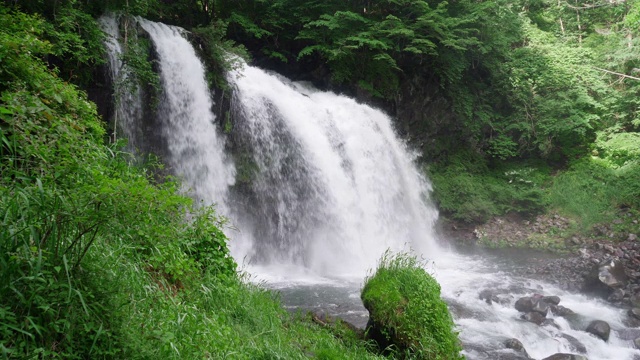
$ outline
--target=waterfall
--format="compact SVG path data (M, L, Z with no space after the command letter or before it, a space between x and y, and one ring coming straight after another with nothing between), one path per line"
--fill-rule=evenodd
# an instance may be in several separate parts
M141 125L143 116L143 90L132 80L134 79L129 70L124 64L122 60L123 54L123 49L120 42L122 39L119 28L119 17L114 15L104 16L99 19L101 26L107 37L105 44L108 50L107 54L111 80L114 91L114 117L113 121L114 131L113 137L116 138L121 135L128 140L128 149L133 152L144 147L142 143L143 135L143 129ZM135 31L131 36L136 36Z
M249 193L248 200L237 202L249 206L235 206L233 215L243 233L241 248L248 252L237 254L236 258L248 257L259 262L297 263L325 275L362 274L373 266L386 249L432 251L435 237L433 229L438 214L429 201L430 186L413 164L414 156L395 134L389 117L380 111L340 95L316 90L307 85L292 83L281 77L246 64L242 69L230 73L228 79L235 87L234 129L249 156L248 163L254 172L244 193Z
M237 261L269 281L268 286L279 288L285 302L292 306L334 308L334 314L364 324L368 315L359 299L361 281L366 271L375 267L377 259L387 250L412 250L433 260L435 265L428 269L442 285L442 295L449 304L458 326L467 359L518 359L523 357L504 347L504 340L515 337L520 340L532 358L541 359L556 353L576 353L576 343L583 345L590 359L638 359L640 353L628 338L625 311L582 295L568 293L551 285L514 276L507 270L521 266L519 260L463 255L437 249L434 227L438 214L429 199L430 185L414 165L415 156L394 133L390 118L380 111L346 97L315 89L248 65L227 74L234 91L230 120L232 127L229 138L219 133L203 66L181 29L137 18L137 23L148 33L156 53L162 86L157 107L151 115L142 107L143 91L135 88L118 93L117 122L132 144L156 143L171 172L182 179L185 189L198 200L208 204L218 204L219 213L228 217L236 230L226 229L233 255ZM554 323L540 326L523 320L513 304L519 295L538 293L561 296L563 304L580 315L572 320L549 314ZM130 73L120 59L123 49L117 20L114 16L101 19L103 27L112 40L107 43L113 79L128 79ZM583 323L593 319L606 319L612 326L611 337L607 343L586 333ZM504 301L488 304L477 296L485 288L503 295Z

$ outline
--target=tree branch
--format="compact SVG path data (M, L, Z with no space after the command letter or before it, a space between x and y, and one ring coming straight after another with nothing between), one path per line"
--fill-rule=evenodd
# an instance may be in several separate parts
M640 81L640 78L612 71L596 67L593 68L595 69L607 73L620 76L626 78L632 79L638 81Z

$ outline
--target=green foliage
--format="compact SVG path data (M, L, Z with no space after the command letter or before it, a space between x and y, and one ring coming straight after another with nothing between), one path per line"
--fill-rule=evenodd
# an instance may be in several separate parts
M193 29L193 33L195 41L200 44L201 54L208 69L207 76L210 84L215 87L227 90L228 86L225 75L228 72L241 66L243 58L248 58L249 56L246 50L243 46L237 46L234 41L228 40L224 38L228 24L219 20L208 25ZM232 126L229 120L225 118L225 132L227 132L227 126Z
M10 2L13 7L21 8L43 17L48 21L39 22L41 27L34 31L40 33L40 38L52 44L51 48L48 52L48 61L56 66L62 78L84 85L90 83L92 70L96 65L104 63L102 42L104 35L97 23L89 14L83 11L83 5L75 0L58 1L54 2L39 0ZM2 11L6 11L5 6L1 5Z
M126 43L121 58L123 65L126 66L133 76L126 76L122 78L120 83L116 83L114 87L116 92L131 92L138 88L143 88L152 93L151 99L154 104L158 102L157 95L161 92L160 76L154 69L150 58L151 54L151 43L148 38L136 36L137 32L131 29L127 29L129 33L133 34L126 39ZM127 21L125 27L130 23Z
M622 166L640 161L640 133L628 132L619 132L607 134L605 132L601 132L595 144L600 157L609 161L617 166Z
M580 230L587 231L595 224L611 222L620 208L640 208L640 185L638 181L640 174L640 162L635 161L619 167L606 160L594 157L580 160L572 165L569 170L555 177L548 194L551 205L561 212L579 219Z
M473 223L483 222L493 217L503 215L510 212L532 215L543 212L547 205L543 186L549 180L548 170L538 164L506 164L491 170L480 159L459 154L451 159L447 165L434 165L427 170L434 187L434 196L439 207L445 215L453 219Z
M375 273L366 279L361 295L364 305L369 310L372 321L384 329L383 336L399 347L400 355L406 355L411 358L420 359L465 359L460 353L461 348L454 325L446 304L440 297L440 287L436 280L425 271L426 264L407 254L392 254L388 252L382 257ZM402 354L406 350L407 354Z

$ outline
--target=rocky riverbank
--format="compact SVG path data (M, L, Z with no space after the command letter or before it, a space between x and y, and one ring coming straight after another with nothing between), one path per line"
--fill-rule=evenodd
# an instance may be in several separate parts
M595 227L591 235L579 235L575 230L573 221L557 214L541 215L533 219L528 219L512 215L492 219L485 224L474 226L452 222L443 221L441 228L446 238L453 240L455 244L483 248L519 248L551 251L559 256L536 260L526 264L519 271L524 275L548 281L570 291L594 294L603 298L616 305L631 308L640 308L640 243L638 236L640 232L639 220L633 213L624 213L610 224L605 224Z

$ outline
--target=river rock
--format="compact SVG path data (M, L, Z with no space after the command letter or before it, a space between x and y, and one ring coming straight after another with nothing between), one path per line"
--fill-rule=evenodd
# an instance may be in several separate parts
M626 284L628 278L623 266L621 262L617 260L606 260L599 265L597 269L598 271L598 277L599 281L610 288L615 289L622 287Z
M521 316L521 318L527 321L531 322L535 324L540 325L545 321L546 317L538 312L531 311Z
M625 291L622 289L617 289L606 299L610 302L617 303L615 302L620 302L624 299Z
M541 360L588 360L588 358L584 356L580 355L563 353L557 353Z
M629 309L628 313L629 315L636 319L640 319L640 308L631 308L633 309Z
M504 344L506 348L511 349L527 358L529 358L529 356L522 342L515 338L512 338L505 341Z
M532 311L532 310L534 306L534 301L532 297L522 297L516 301L515 306L516 310L527 313L528 312Z
M564 333L559 336L567 340L572 351L574 351L582 354L586 354L587 350L585 345L580 342L579 340L574 337L570 335Z
M552 305L556 305L556 306L560 303L561 299L557 296L545 296L541 299L546 303Z
M570 309L560 305L556 305L558 306L551 306L550 309L553 314L557 316L566 317L566 316L575 315L574 311Z
M617 336L622 340L630 341L640 337L640 329L636 328L625 328L618 331L617 332Z
M542 299L535 299L534 297L534 305L532 309L530 310L541 314L544 316L546 316L550 307L550 305Z
M594 266L585 278L584 287L585 291L598 294L606 298L616 289L624 288L627 283L628 278L623 265L619 260L607 259Z
M604 321L600 320L593 320L589 325L585 331L590 333L605 341L608 341L610 334L610 327L608 323Z

